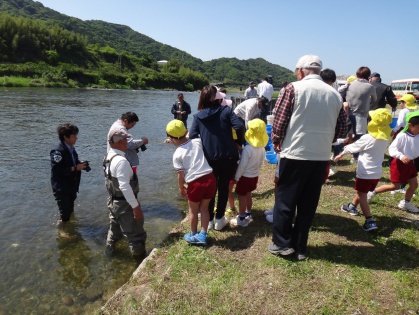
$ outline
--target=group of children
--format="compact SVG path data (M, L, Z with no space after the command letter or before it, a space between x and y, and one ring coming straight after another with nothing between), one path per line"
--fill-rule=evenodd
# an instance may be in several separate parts
M391 130L392 114L386 109L381 108L370 112L371 120L368 124L368 133L353 143L345 146L342 152L334 157L334 161L338 162L344 155L359 153L355 185L356 194L351 202L342 206L341 210L352 215L358 215L358 204L365 218L363 229L368 232L377 229L377 225L373 218L368 204L375 195L384 192L397 190L403 182L409 185L404 197L399 204L400 208L412 213L419 213L419 209L412 204L411 199L418 186L417 175L417 160L419 156L419 122L419 112L416 105L412 105L409 96L401 100L404 106L408 102L409 111L404 112L405 124L404 129L397 134ZM191 231L184 235L184 240L191 244L205 245L207 241L207 234L209 223L209 216L208 207L210 200L216 195L216 181L211 168L206 160L200 139L188 139L187 130L181 120L172 120L167 124L166 133L170 140L177 148L173 156L173 164L178 174L179 193L188 198L190 225ZM232 183L236 185L235 192L238 196L239 206L238 214L229 222L233 226L247 227L251 221L252 197L251 192L255 190L257 186L259 171L265 156L265 147L268 141L268 136L266 132L266 124L260 119L250 120L245 136L247 144L243 148L238 166ZM390 155L393 159L390 165L390 184L377 187L382 175L382 164L391 136L395 137L388 149ZM273 222L272 213L266 210L267 220ZM198 212L201 216L201 228L198 232Z
M184 240L191 244L206 245L207 235L209 223L209 215L208 206L211 199L215 196L216 190L215 178L209 165L205 157L200 139L188 139L187 135L187 131L182 121L178 120L171 120L166 127L166 132L169 139L177 148L173 155L173 163L178 175L178 181L180 194L188 198L190 227L191 231L184 235ZM237 194L239 203L239 211L236 217L231 220L230 224L234 226L247 227L252 220L251 212L252 206L252 197L251 192L255 190L257 186L259 171L265 157L265 147L268 142L268 136L266 132L266 125L264 121L260 119L254 119L248 122L248 128L245 134L245 139L247 143L244 147L241 153L241 157L233 180L236 185L235 192ZM198 212L200 212L201 220L201 229L198 233Z

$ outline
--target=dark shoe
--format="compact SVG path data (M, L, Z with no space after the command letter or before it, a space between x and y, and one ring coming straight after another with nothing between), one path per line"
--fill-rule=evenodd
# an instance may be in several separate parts
M344 205L341 206L341 210L353 216L358 216L358 214L359 214L357 209L353 204L349 203L350 204Z
M364 231L368 232L374 230L376 230L378 228L375 221L371 220L367 221L366 220L363 226Z
M274 243L273 242L268 245L268 251L274 255L277 255L286 256L294 253L294 249L293 248L283 247L278 246Z

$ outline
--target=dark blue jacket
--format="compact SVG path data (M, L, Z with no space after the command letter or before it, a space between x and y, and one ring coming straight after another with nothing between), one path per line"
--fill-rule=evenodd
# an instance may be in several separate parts
M61 141L55 148L50 151L51 171L51 182L52 188L54 193L65 194L75 194L78 192L80 181L81 175L81 171L71 171L71 167L75 166L80 162L76 151L74 151L76 165L74 165L70 152L66 145Z
M239 156L236 144L236 142L243 145L245 128L244 123L235 114L230 107L226 106L217 105L212 107L204 109L195 114L192 126L189 131L189 138L192 139L200 137L203 145L203 149L207 160L220 160L233 159L238 160ZM237 141L235 142L232 135L232 129L235 129L237 134Z

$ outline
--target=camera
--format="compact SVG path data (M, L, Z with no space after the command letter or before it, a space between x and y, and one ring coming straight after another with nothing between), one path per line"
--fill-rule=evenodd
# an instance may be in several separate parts
M85 163L86 164L86 168L84 169L86 172L90 172L91 171L91 167L89 165L89 161L81 161L81 163Z
M140 146L141 151L143 151L147 150L147 146L146 148L145 144L144 144Z

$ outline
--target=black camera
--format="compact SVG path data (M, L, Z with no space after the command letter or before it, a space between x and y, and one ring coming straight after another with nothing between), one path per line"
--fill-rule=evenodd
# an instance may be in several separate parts
M89 165L89 161L81 161L81 163L85 163L86 164L86 168L84 169L86 172L90 172L91 171L91 167Z
M146 148L145 144L144 144L140 146L141 151L143 151L147 150L147 146Z

